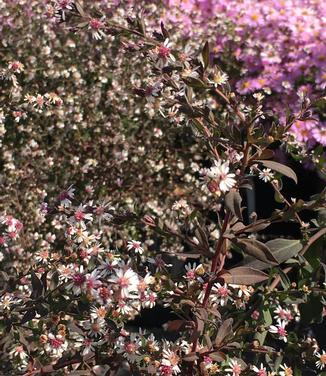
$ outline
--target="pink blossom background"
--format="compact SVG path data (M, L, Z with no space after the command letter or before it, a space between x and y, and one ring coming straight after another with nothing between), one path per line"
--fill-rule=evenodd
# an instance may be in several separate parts
M234 58L240 67L240 79L236 86L239 94L248 94L260 90L265 91L269 100L269 106L283 116L287 107L295 111L298 105L297 91L302 91L308 93L309 97L314 98L324 95L326 84L326 1L317 0L168 0L169 10L166 14L166 19L184 30L185 35L194 36L201 34L204 29L208 38L216 47L214 52L218 55L226 54ZM292 132L296 135L298 140L304 142L308 140L313 145L318 142L326 147L326 123L321 113L319 113L320 122L301 122L292 128Z

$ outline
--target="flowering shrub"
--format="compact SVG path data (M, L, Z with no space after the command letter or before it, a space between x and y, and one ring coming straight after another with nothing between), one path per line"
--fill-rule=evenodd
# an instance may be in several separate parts
M162 22L158 28L156 15L163 10L160 4L143 4L127 11L118 3L58 0L50 3L20 2L19 6L30 19L18 16L16 1L4 5L4 65L1 74L5 90L1 94L2 115L4 199L2 205L0 242L1 262L0 296L1 372L14 375L116 375L124 369L134 375L303 375L306 370L322 372L326 364L326 353L310 325L321 323L325 314L325 268L323 250L325 239L325 189L307 200L290 197L283 191L283 184L298 183L298 177L291 167L277 160L277 147L302 159L302 147L289 132L299 124L313 128L312 110L321 103L302 91L294 114L283 117L265 110L265 94L241 95L234 90L241 85L229 81L228 76L213 60L209 42L198 44L199 34L185 44L180 35L173 36ZM277 206L270 215L260 217L249 208L248 196L255 180L270 186ZM137 318L160 307L167 309L170 315L161 328L136 327ZM265 238L266 230L276 224L297 223L298 236ZM18 47L14 57L11 47L17 38ZM14 35L7 30L14 27L23 32ZM33 39L34 52L28 49ZM40 37L37 26L44 31Z

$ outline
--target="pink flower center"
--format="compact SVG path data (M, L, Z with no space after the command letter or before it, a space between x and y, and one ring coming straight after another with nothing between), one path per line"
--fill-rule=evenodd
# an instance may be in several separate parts
M59 5L61 9L65 9L68 8L70 1L71 0L61 0L60 2L59 0Z
M69 199L70 197L68 192L64 191L65 192L60 193L59 198L60 201L62 201L66 199Z
M8 235L11 239L15 239L17 235L17 233L12 231L13 232L9 232Z
M120 277L118 280L118 284L122 287L125 288L123 287L127 287L129 286L129 282L128 278L124 277Z
M281 309L278 314L279 317L284 320L285 319L287 318L287 312L285 310Z
M186 278L190 280L191 280L195 279L196 275L195 276L195 271L191 270L189 270L186 274Z
M234 366L233 364L232 370L233 374L237 376L241 374L241 366L239 364L235 364Z
M19 69L19 63L17 62L15 62L11 64L11 67L13 71L15 71Z
M148 296L150 302L153 303L156 301L156 296L154 294L150 294L149 297Z
M50 338L50 342L51 346L55 349L59 349L62 346L63 342L63 340L58 338L52 338L51 340Z
M74 214L75 219L78 221L79 221L83 220L85 216L83 212L79 210Z
M90 27L94 30L98 30L102 28L103 27L103 23L100 20L96 19L92 19L89 23Z
M164 45L160 45L162 46L158 47L158 53L159 57L165 59L169 56L170 52L170 49Z
M173 371L171 366L164 365L166 366L162 366L161 369L161 375L167 376L171 376L172 375L172 371Z
M85 281L86 280L85 275L79 273L77 274L76 274L72 277L73 279L74 284L78 286L81 286Z
M125 344L124 349L125 347L126 352L130 354L134 353L136 349L136 345L132 343L127 343L129 344Z
M229 292L227 288L223 287L219 287L217 292L220 297L226 297L228 296L228 292Z
M24 352L23 347L24 346L17 346L15 350L17 353L21 353Z
M279 336L284 337L288 334L287 333L286 331L283 327L279 327L278 330L278 332Z
M92 342L91 340L86 338L85 340L84 338L83 344L86 348L87 347L91 346Z
M94 323L91 325L91 329L94 333L98 333L100 330L100 325L98 323Z

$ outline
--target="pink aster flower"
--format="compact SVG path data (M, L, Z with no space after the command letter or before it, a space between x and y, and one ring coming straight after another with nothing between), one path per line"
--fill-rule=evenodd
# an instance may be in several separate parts
M76 295L80 295L85 288L86 284L86 276L84 272L83 271L83 266L80 266L79 270L76 272L68 276L69 279L71 279L71 284L70 282L67 286L68 289L72 289L73 293Z
M139 279L137 274L133 270L128 267L123 267L115 270L115 275L110 277L109 281L115 284L122 298L134 298L138 296L138 289Z
M70 206L72 202L71 201L74 197L74 193L75 189L71 185L68 189L60 193L59 198L61 205L64 205L62 206L66 207Z
M321 145L326 146L326 125L321 125L323 126L317 127L317 126L312 129L312 135L316 140L316 141L320 143Z
M288 309L284 309L280 306L278 306L274 311L275 315L274 318L278 320L282 320L286 322L293 320L293 316L290 310Z
M66 351L68 347L68 344L64 337L60 335L55 335L51 332L48 336L48 340L45 346L45 350L50 353L52 357L61 357L64 351Z
M92 37L97 40L101 40L105 35L104 31L103 30L105 27L105 23L103 22L104 18L99 19L93 18L89 21L88 27L92 34Z
M98 271L97 270L93 270L91 273L86 275L85 280L85 285L87 290L93 295L95 294L97 289L102 285L102 282L100 280L100 276Z
M263 364L261 363L259 369L257 366L253 366L252 369L256 374L258 376L267 376L267 371Z
M230 372L232 376L239 376L241 373L241 365L235 360L231 359L229 363L229 367L225 369L226 372Z
M215 283L212 290L212 300L213 302L221 305L222 306L226 305L229 299L230 301L231 297L231 295L230 297L231 292L228 288L226 284L222 285L219 283Z

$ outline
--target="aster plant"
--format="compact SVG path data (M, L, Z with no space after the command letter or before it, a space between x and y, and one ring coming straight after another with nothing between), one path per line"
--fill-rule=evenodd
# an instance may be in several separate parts
M2 372L15 375L116 375L124 369L132 375L303 375L305 369L323 370L326 363L325 352L314 336L301 330L313 323L320 323L325 312L325 266L322 252L325 241L325 189L306 201L287 196L282 189L285 184L298 183L298 177L291 167L277 160L276 150L292 148L290 131L297 122L312 122L312 110L320 102L300 92L296 112L281 119L276 113L264 110L265 96L263 92L242 96L237 94L227 75L216 62L210 42L176 41L162 22L157 29L154 17L147 20L141 13L109 12L74 1L55 1L47 10L62 25L54 31L60 35L75 32L80 39L87 38L99 48L107 42L113 43L125 60L139 62L131 90L125 95L140 105L137 110L144 119L160 117L160 129L166 138L192 150L181 154L193 160L178 159L176 166L165 164L159 156L153 158L151 166L157 174L161 172L173 193L164 196L164 203L150 201L145 205L113 194L99 201L91 184L79 189L69 183L62 192L42 194L42 202L37 211L38 223L44 227L38 235L28 236L20 221L3 212L1 219L2 260L5 267L1 275L0 313L1 317ZM59 95L46 91L24 95L26 116L52 115L69 105ZM255 179L271 187L277 206L270 216L262 217L250 209L248 200ZM135 319L158 306L167 308L171 316L159 331L135 327ZM270 227L291 222L299 228L297 238L274 237L266 241L266 232ZM9 88L20 86L16 77L25 67L11 62L3 73ZM142 160L134 160L138 168L130 172L135 188L139 183L146 194L150 191L142 174ZM33 247L32 262L24 266L21 260L29 246ZM169 136L176 130L188 143ZM309 222L302 219L307 212L314 214ZM152 133L161 135L153 120ZM184 172L176 176L177 168Z

